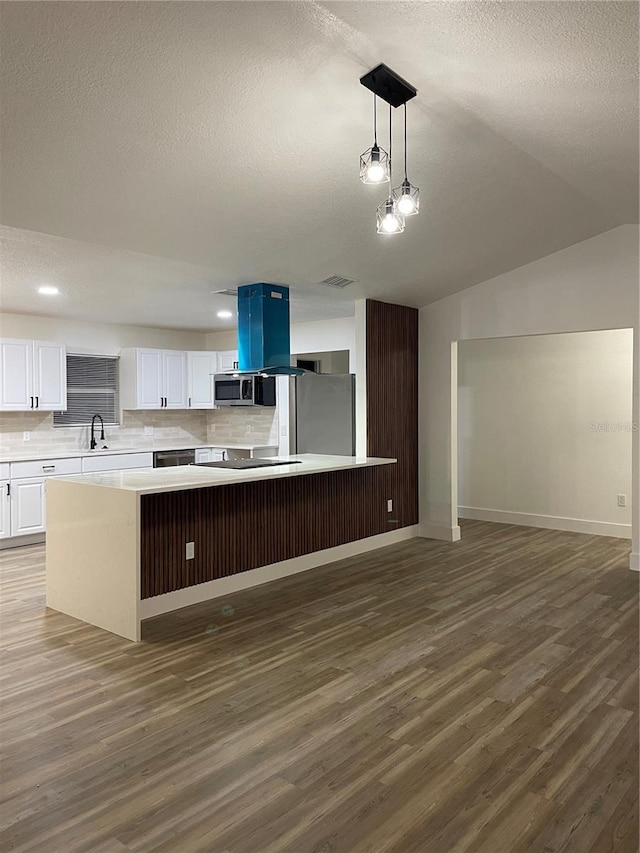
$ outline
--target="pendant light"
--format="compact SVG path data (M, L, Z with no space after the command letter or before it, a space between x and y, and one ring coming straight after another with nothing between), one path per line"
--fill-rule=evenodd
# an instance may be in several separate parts
M398 210L393 193L390 188L389 198L377 207L377 233L382 234L393 234L402 233L405 228L405 219L403 214ZM392 173L392 109L390 104L389 109L389 156L388 160L389 168L389 180L391 183Z
M404 179L401 185L393 190L393 197L397 208L400 213L405 216L415 215L419 213L419 189L410 183L407 176L407 128L406 101L404 107Z
M360 180L366 184L377 184L389 182L390 178L389 171L389 157L386 151L378 146L377 139L377 97L374 92L374 145L366 151L360 156Z

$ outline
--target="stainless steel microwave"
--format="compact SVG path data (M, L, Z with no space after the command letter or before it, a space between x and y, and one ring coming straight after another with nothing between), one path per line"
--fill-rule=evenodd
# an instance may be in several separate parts
M216 406L276 406L275 376L243 375L215 374L214 379L214 401Z

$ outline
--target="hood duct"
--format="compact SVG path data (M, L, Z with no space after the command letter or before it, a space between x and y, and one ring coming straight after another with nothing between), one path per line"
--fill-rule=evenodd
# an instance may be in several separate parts
M303 373L302 369L291 367L290 342L289 287L262 283L256 283L238 287L238 335L239 371L243 372L292 375Z

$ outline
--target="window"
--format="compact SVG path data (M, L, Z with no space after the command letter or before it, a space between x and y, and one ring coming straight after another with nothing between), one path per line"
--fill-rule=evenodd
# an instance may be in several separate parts
M67 354L66 364L67 376L67 409L63 412L54 412L53 420L54 426L65 427L90 425L93 415L100 414L106 425L118 425L118 358L80 354Z

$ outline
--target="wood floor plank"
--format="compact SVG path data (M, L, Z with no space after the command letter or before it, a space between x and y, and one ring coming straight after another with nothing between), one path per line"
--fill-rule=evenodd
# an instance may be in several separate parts
M132 644L44 607L44 548L31 546L0 553L0 849L26 853L424 853L638 853L638 575L628 571L628 541L467 520L458 544L416 539L145 622L142 644Z

